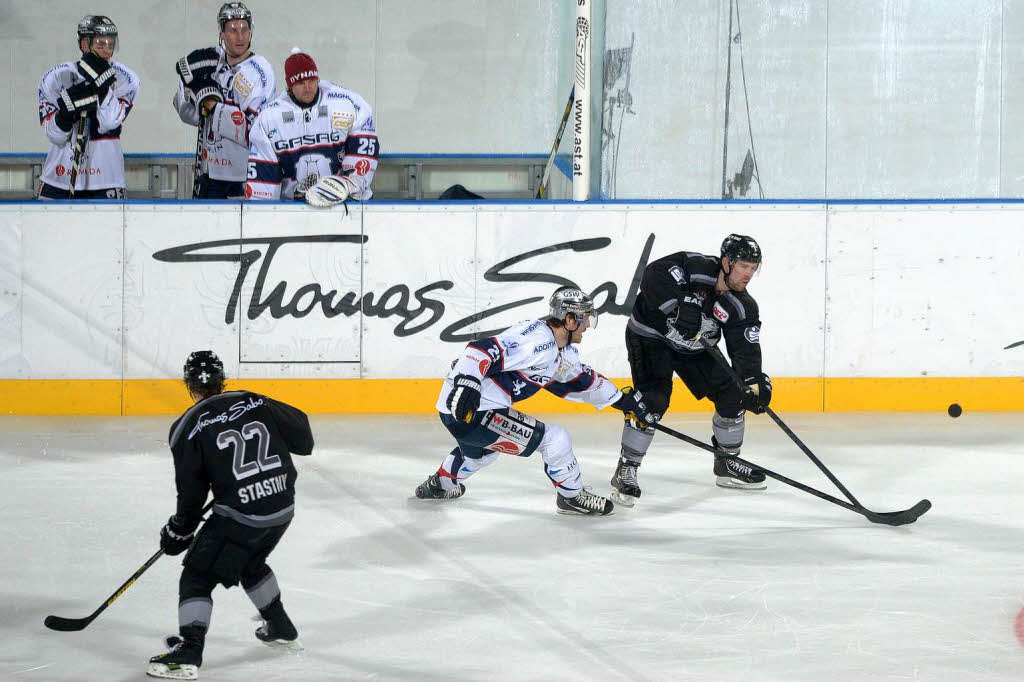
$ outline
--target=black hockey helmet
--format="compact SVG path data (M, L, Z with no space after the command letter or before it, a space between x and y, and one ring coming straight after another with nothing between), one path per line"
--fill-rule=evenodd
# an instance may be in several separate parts
M591 326L596 328L598 316L595 312L593 299L576 286L562 286L553 293L549 300L549 315L551 319L557 319L564 323L568 314L572 313L578 322L588 315L591 317Z
M738 234L730 234L724 240L721 247L721 257L729 260L730 265L739 260L760 264L762 261L762 253L760 247L752 237Z
M109 17L102 15L86 15L79 22L77 28L78 41L80 45L82 38L88 38L90 47L94 37L99 36L112 36L115 40L115 51L117 46L117 41L118 31L116 25Z
M248 24L251 31L253 27L252 14L243 2L227 2L223 4L218 12L217 19L219 33L223 32L227 23L233 20L245 20Z
M194 394L206 394L219 393L223 388L225 377L223 363L214 352L207 350L201 350L190 353L183 367L183 380L189 391Z

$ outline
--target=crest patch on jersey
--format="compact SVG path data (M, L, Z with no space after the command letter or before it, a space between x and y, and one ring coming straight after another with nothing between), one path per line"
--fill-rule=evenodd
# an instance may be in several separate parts
M233 85L233 88L244 98L251 94L254 85L248 80L245 77L242 73L238 73L235 77Z
M683 272L678 266L673 266L669 268L669 273L674 279L678 284L683 284L685 279Z
M756 326L752 326L745 329L744 334L745 337L750 343L755 344L759 343L760 329Z
M346 130L351 128L354 121L354 116L347 112L331 112L331 127L337 129Z
M716 319L723 323L727 321L729 317L729 313L717 302L716 302L713 308L713 314Z

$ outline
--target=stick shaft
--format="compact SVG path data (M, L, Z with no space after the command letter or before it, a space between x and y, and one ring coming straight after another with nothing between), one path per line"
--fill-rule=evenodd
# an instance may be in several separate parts
M537 191L536 198L543 198L550 175L551 169L565 129L574 102L575 86L573 86L563 113L558 130L547 161L545 167L542 179Z

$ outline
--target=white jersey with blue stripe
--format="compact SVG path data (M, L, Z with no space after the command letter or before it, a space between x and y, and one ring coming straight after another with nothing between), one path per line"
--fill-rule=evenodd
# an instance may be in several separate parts
M552 330L544 320L526 320L512 326L498 335L470 342L446 378L436 405L439 412L449 414L448 398L454 387L453 378L463 373L480 379L482 384L480 410L491 410L511 407L513 403L526 399L543 389L568 400L593 404L598 410L609 406L621 396L619 389L607 379L581 361L578 348L574 343L559 349Z

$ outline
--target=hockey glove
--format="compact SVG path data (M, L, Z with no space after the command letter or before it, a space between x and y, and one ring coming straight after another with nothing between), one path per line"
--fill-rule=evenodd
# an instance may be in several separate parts
M621 389L622 394L620 398L611 406L624 412L626 417L633 419L642 426L648 426L657 422L661 419L661 415L650 410L644 401L642 393L632 387L626 386Z
M175 65L175 71L185 87L190 87L194 79L212 76L219 62L220 57L216 49L211 47L195 50L178 60Z
M84 82L69 87L61 91L57 100L58 111L55 115L55 121L62 130L70 131L76 119L80 116L95 112L97 107L97 97L92 86L88 83Z
M691 293L684 293L678 300L676 318L672 325L685 340L695 339L701 332L703 317L701 300Z
M344 176L330 175L321 178L305 192L305 200L308 205L318 208L327 208L345 202L356 188L354 182Z
M191 544L194 537L194 528L190 530L188 528L180 518L175 515L170 517L167 523L162 529L160 533L160 546L164 553L170 556L175 556L186 550Z
M112 66L104 59L91 52L83 54L77 65L77 70L93 87L98 98L98 102L102 103L110 89L116 83L116 73Z
M465 423L470 423L479 407L481 396L481 382L473 376L464 374L458 374L453 378L454 389L447 398L446 405L456 420Z
M743 403L744 408L756 414L762 414L769 405L772 397L772 386L770 378L766 374L762 373L758 375L749 376L742 382L748 386L748 390L744 392Z
M206 100L212 100L216 103L224 103L224 97L219 87L211 76L194 77L191 88L193 105L200 111L200 115L204 115L204 109L203 105Z

